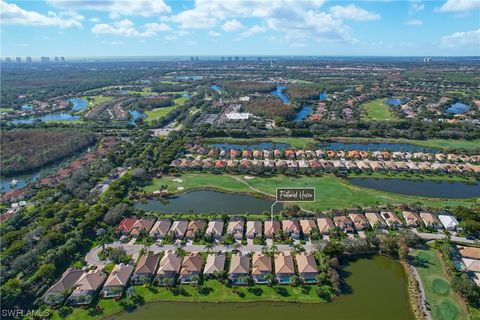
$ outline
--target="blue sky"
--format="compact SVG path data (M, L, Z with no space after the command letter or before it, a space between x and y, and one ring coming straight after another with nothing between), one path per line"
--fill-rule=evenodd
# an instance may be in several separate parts
M382 56L427 55L480 55L480 0L397 1L265 0L248 1L240 0L205 0L185 1L151 0L64 0L8 1L0 0L1 42L1 56L57 56L74 57L97 56L255 55L377 55Z

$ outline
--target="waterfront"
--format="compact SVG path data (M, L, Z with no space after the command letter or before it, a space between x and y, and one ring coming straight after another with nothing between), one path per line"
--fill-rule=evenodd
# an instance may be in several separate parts
M402 266L397 262L383 256L377 256L370 258L362 258L346 264L342 270L341 274L345 282L344 293L333 301L328 303L290 303L266 302L244 303L198 303L176 302L158 302L148 303L129 313L123 312L108 318L109 320L150 319L162 319L189 320L193 318L201 320L218 320L228 318L232 320L255 319L266 319L289 320L293 318L311 319L318 319L320 315L325 319L348 320L360 320L381 319L388 315L389 320L400 320L413 319L413 315L410 309L407 290L407 280Z

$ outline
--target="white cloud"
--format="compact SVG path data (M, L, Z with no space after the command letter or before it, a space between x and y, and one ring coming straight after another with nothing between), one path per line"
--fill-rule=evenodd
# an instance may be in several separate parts
M259 33L262 33L266 31L266 28L259 25L254 25L245 31L241 33L240 34L239 36L235 38L235 40L239 40L247 38Z
M63 28L70 28L74 27L79 28L83 28L81 21L83 20L83 16L77 14L69 11L58 14L50 12L46 15L33 11L29 11L21 8L15 4L2 1L0 1L0 20L2 24L20 25L29 26L53 26Z
M377 20L381 18L378 14L370 12L366 10L356 6L353 4L345 6L334 6L329 9L333 17L341 19L345 19L358 21L362 21Z
M407 25L414 26L419 26L423 25L423 21L418 19L410 19L412 20L408 20L404 23Z
M293 48L303 48L308 46L304 43L299 43L295 42L288 45L290 46L288 47Z
M92 33L99 34L110 34L122 36L127 37L150 37L155 36L159 32L171 30L169 26L163 23L148 23L142 26L143 31L138 31L135 27L134 23L127 19L122 20L114 22L111 24L97 24L91 29Z
M213 31L209 31L208 34L210 37L217 37L221 36L221 33Z
M108 44L106 45L116 46L121 45L124 43L120 41L102 41L102 44Z
M421 11L425 9L424 3L423 5L420 1L414 0L416 1L411 1L410 5L409 6L409 11L408 13L410 16Z
M476 29L478 30L474 30L462 32L457 32L447 36L441 37L441 46L445 48L451 48L465 46L475 46L477 49L480 48L480 29Z
M184 28L187 29L191 28L198 29L202 29L214 27L216 24L216 19L209 16L210 15L206 12L195 10L186 10L175 16L171 17L171 21L175 22L180 24L180 28Z
M130 16L154 16L163 13L171 13L171 8L162 0L103 0L99 1L91 0L86 1L74 0L47 0L50 4L56 7L74 10L85 10L109 12L111 17Z
M436 11L441 12L458 12L469 11L478 8L480 8L480 1L476 0L447 0L441 7L436 9Z
M187 43L189 46L193 46L198 44L198 42L193 40L188 40Z
M244 28L243 24L238 21L239 20L234 19L233 20L229 20L225 22L222 26L222 30L228 32L236 31L241 29Z
M90 18L89 21L93 23L98 23L102 20L101 19L97 17L92 17L94 18Z

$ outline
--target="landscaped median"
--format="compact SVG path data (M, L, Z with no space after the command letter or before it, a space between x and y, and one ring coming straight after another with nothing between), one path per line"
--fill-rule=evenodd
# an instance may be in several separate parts
M105 299L100 300L96 309L88 309L74 308L68 319L76 320L91 319L99 319L123 311L133 310L135 304L141 304L158 301L197 302L249 302L272 301L314 303L325 302L326 300L318 295L317 288L323 289L324 296L336 296L331 291L331 287L310 285L294 287L285 285L276 285L272 287L264 285L256 285L245 287L229 287L217 280L206 280L201 287L204 290L199 290L197 286L185 285L181 285L179 289L169 289L162 287L146 286L134 286L136 297L121 300ZM53 315L52 319L61 319L57 310Z
M185 192L189 190L207 188L217 189L221 191L251 193L259 195L259 191L274 198L276 187L315 187L316 201L311 203L304 203L300 204L302 208L313 211L320 210L350 208L354 206L375 206L381 204L402 204L420 203L432 207L441 207L470 206L475 203L475 199L442 199L407 196L354 186L333 175L292 177L283 175L257 177L246 180L244 176L238 175L192 174L177 176L166 176L162 178L154 178L152 184L143 189L150 193L160 189L162 185L166 185L169 192L174 193ZM180 192L179 187L183 187Z

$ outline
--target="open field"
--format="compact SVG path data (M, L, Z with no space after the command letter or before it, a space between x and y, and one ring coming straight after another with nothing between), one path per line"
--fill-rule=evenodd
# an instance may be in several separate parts
M433 320L447 320L466 319L467 316L465 308L461 300L456 294L450 286L450 280L443 266L443 263L437 251L432 248L413 250L411 253L413 264L420 275L425 291L427 300L431 309L431 315Z
M172 107L167 107L159 108L149 111L145 111L145 114L147 115L147 119L146 117L145 122L149 123L153 121L154 120L159 119L163 117L176 108L176 106L170 106Z
M221 143L244 144L253 144L261 142L267 142L282 143L289 144L291 147L300 149L301 148L306 148L308 144L316 142L313 138L292 138L288 137L282 138L275 137L269 138L257 138L259 139L254 138L250 139L246 138L230 138L209 138L202 140L205 143Z
M0 108L0 113L10 113L16 111L12 108Z
M228 287L216 280L208 280L204 282L204 287L209 288L209 293L204 294L200 294L194 286L188 285L181 286L186 290L181 294L175 294L170 290L160 287L150 287L134 286L137 295L137 299L143 302L166 301L199 302L247 302L270 301L300 302L313 303L323 302L325 301L316 294L316 286L306 286L310 289L304 294L301 287L281 286L285 290L282 296L275 292L275 287L269 287L265 285L257 285L246 287L237 287L239 293L232 292L232 288ZM100 319L104 317L121 311L128 310L129 307L128 300L117 301L113 299L100 299L98 306L101 312L91 308L85 310L80 308L74 308L72 313L66 318L71 320L92 319ZM51 319L61 319L56 311ZM329 287L324 287L327 292Z
M384 103L384 98L380 98L382 99L377 99L367 102L362 105L365 113L361 118L368 120L393 120L398 119L390 110L388 105Z
M209 187L232 192L258 193L268 194L273 198L277 187L316 187L316 201L311 203L303 203L299 204L303 209L311 211L320 211L330 209L339 209L350 208L356 205L361 206L375 206L380 204L419 203L434 207L442 207L462 205L469 206L475 203L476 199L438 199L400 195L354 186L332 175L326 175L319 177L291 177L280 175L269 177L256 177L252 180L247 180L242 176L217 175L209 174L185 174L180 177L184 182L178 183L171 180L176 177L165 177L161 179L155 178L152 185L145 187L145 191L150 192L159 189L161 185L167 185L170 192L174 193L178 192L176 188L182 186L187 190Z
M460 140L440 139L418 140L403 139L381 138L364 138L342 137L335 137L331 140L336 140L340 142L370 143L399 143L412 144L428 148L449 149L469 149L471 150L480 148L480 139L470 140Z
M146 87L141 91L139 91L129 90L128 93L133 95L136 94L144 96L148 96L157 95L157 93L156 92L152 92L152 88L150 87Z
M88 100L88 108L90 109L102 104L109 102L113 100L113 98L108 96L94 95L96 96L90 96L82 97L83 100L84 98L87 102Z

